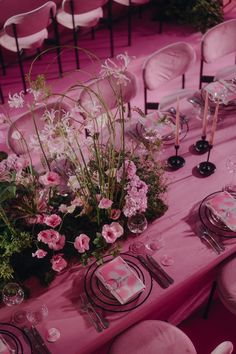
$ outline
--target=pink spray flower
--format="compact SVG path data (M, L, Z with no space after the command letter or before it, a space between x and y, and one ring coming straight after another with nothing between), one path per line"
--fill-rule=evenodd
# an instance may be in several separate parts
M118 220L121 214L121 210L119 209L111 209L110 216L111 219L114 220Z
M34 253L32 253L32 257L36 257L40 259L40 258L44 258L47 254L47 252L41 249L39 249Z
M100 209L106 209L110 208L113 202L109 199L107 198L102 198L99 203L98 206Z
M76 237L74 244L74 246L78 251L79 253L83 253L87 250L89 250L89 246L90 238L85 234L80 234L80 235Z
M49 230L44 230L40 232L39 233L37 237L38 241L40 241L48 245L49 248L55 250L60 250L64 247L65 243L65 236L60 234L60 233L52 229L47 229Z
M53 228L58 227L56 226L60 225L61 221L62 221L60 217L61 216L55 215L57 214L53 214L49 216L45 216L44 219L44 223L49 226Z
M39 177L39 181L42 185L47 186L56 186L60 184L61 180L59 175L55 172L50 171L43 175Z
M62 258L63 254L56 254L58 255L54 255L51 260L52 265L52 269L57 272L59 272L63 270L67 266L67 262L63 257Z

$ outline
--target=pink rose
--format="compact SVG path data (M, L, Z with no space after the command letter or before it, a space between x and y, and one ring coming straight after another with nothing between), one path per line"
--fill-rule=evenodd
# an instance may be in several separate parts
M39 177L39 181L42 185L47 186L56 186L60 184L60 181L61 183L60 176L55 172L50 172L52 171L46 173L46 174Z
M74 246L78 251L79 253L83 253L87 250L89 250L89 246L90 238L85 234L80 234L80 235L76 237L74 244Z
M36 221L37 224L43 224L44 222L45 216L41 214L39 214L35 217L37 218Z
M62 254L56 254L58 255L54 255L51 260L52 265L52 269L57 272L59 272L63 270L67 266L67 262L62 256Z
M100 209L106 209L110 208L113 202L109 199L107 198L102 198L99 203L98 206Z
M32 257L43 258L47 255L47 252L41 249L39 249L34 253L32 253Z
M119 209L111 209L110 216L110 217L112 220L116 220L119 219L119 218L121 214L121 210Z
M50 230L44 230L40 232L39 233L37 237L38 241L40 241L48 245L49 248L55 250L60 250L64 247L65 243L65 236L60 234L60 233L52 229L48 229Z
M54 228L58 226L59 224L60 226L61 221L62 221L60 217L58 215L54 214L53 214L49 216L45 216L44 219L44 223L49 226Z
M102 235L108 244L109 243L114 243L118 237L122 236L124 231L122 226L119 223L115 222L114 222L110 224L111 225L106 224L103 226L102 231Z

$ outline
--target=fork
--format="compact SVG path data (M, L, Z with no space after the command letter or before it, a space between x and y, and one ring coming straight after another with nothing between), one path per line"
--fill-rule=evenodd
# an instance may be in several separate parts
M225 250L224 246L219 243L209 232L208 230L203 227L200 228L200 233L199 235L200 239L205 241L217 254L219 254Z
M206 235L215 243L216 247L218 247L219 251L223 252L225 250L225 246L218 240L212 235L215 235L206 228L203 228L203 233Z
M99 332L99 333L103 331L103 329L100 323L101 322L98 322L97 318L94 318L94 314L93 310L86 305L84 297L81 295L80 294L81 304L81 308L83 312L87 313L88 316L91 324L93 325L97 332Z
M102 314L98 312L93 304L88 298L85 294L81 294L81 297L83 297L84 304L90 309L91 309L97 318L97 319L100 323L103 329L107 329L109 327L109 323L108 319L105 318Z

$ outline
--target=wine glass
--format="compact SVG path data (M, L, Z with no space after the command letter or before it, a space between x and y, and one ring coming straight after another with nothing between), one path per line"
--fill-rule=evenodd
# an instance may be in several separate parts
M32 308L28 308L26 312L26 317L33 327L34 326L42 322L48 315L48 309L46 305L47 304L37 303L32 305Z
M232 154L226 161L226 166L230 174L232 175L230 183L225 186L224 189L225 190L229 192L229 193L236 194L236 177L235 179L236 173L236 154Z
M23 290L18 283L12 282L6 284L3 288L2 293L2 299L5 304L10 307L19 305L23 302L24 298L24 292ZM12 322L16 323L20 323L24 322L26 318L26 314L24 310L17 310L12 313Z

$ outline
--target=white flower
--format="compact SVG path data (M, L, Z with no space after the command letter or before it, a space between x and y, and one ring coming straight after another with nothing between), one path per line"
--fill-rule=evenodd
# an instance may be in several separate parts
M108 58L101 66L100 74L102 78L104 78L108 76L112 76L117 79L117 83L120 84L122 83L125 84L131 80L126 76L125 72L131 60L131 59L126 52L124 54L120 54L116 56L116 60L119 64L117 66L116 62Z
M27 92L31 93L33 96L35 101L38 101L41 97L43 95L43 91L41 90L35 90L31 88L30 88L26 90L28 91Z
M9 107L14 108L22 108L24 105L24 93L22 90L19 94L17 93L13 94L13 97L9 92L9 98L8 103Z

